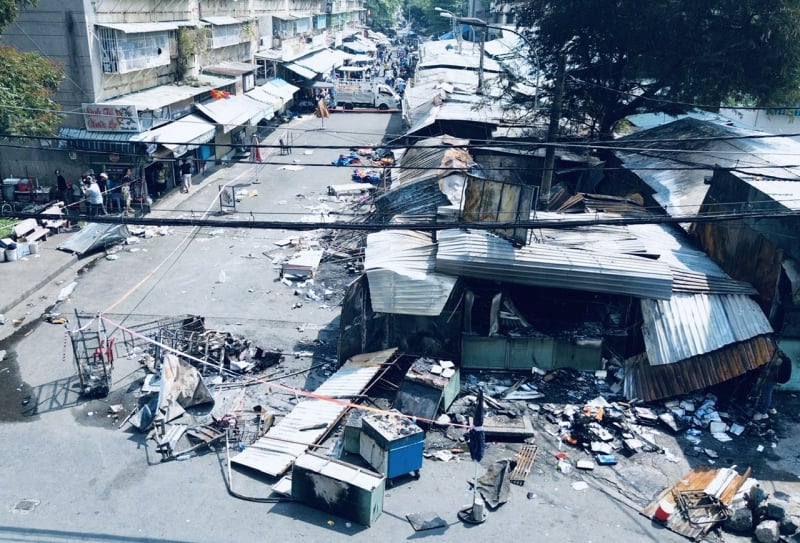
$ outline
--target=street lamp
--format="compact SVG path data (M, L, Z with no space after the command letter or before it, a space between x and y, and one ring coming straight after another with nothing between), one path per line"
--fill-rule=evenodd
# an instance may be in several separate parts
M458 16L447 10L443 8L439 7L434 7L435 11L439 12L440 16L447 18L451 20L451 31L453 35L453 39L457 40L457 50L460 55L462 51L461 40L461 36L460 31L457 36L457 22Z
M552 144L555 139L560 115L561 94L563 93L563 70L559 68L559 87L556 92L551 112L547 138L548 145L545 150L545 159L540 190L542 203L546 205L549 199L549 195L552 178L552 173L554 165L555 149ZM539 57L533 44L522 33L503 27L492 25L481 19L473 17L455 17L456 22L483 29L494 29L508 32L517 36L524 42L533 54L536 72L536 80L534 98L534 113L538 107L538 97L540 81L540 68ZM483 37L481 43L481 64L478 87L480 94L483 81L482 67L483 53ZM563 58L560 65L563 66Z
M534 100L534 112L538 107L538 96L540 81L540 65L538 55L535 48L526 36L514 30L500 26L492 25L481 19L474 17L454 17L456 23L484 29L493 29L508 32L517 36L526 44L529 50L533 53L536 73L536 78Z

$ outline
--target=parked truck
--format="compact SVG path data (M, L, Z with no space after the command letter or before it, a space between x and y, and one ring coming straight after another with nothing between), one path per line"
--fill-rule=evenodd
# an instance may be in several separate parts
M342 107L346 109L352 109L360 107L376 108L382 110L396 109L400 107L400 99L390 86L376 81L342 80L335 83L333 91L333 98L336 107Z

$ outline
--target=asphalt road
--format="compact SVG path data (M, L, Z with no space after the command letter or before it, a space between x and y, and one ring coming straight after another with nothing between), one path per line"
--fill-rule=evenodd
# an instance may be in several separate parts
M103 400L83 401L76 395L73 363L62 326L32 320L0 344L7 353L0 379L5 380L6 399L0 421L2 480L0 487L0 541L70 542L75 541L149 542L294 541L404 541L425 537L452 542L496 540L635 543L685 541L639 514L635 499L649 499L690 465L685 458L675 465L655 456L642 461L664 469L621 475L646 480L636 497L619 492L600 477L556 472L554 459L543 453L524 487L512 486L510 501L489 515L487 522L477 526L460 523L456 513L472 500L473 463L425 460L420 480L403 480L386 492L383 515L370 529L298 504L249 501L229 495L227 458L224 449L162 464L144 435L118 426L106 413L111 402L128 401L143 375L135 356L117 359L112 396ZM64 284L77 280L73 295L57 309L68 317L75 311L106 316L108 326L134 324L187 313L205 316L207 326L251 339L258 345L280 348L287 352L286 371L306 368L320 360L291 354L315 347L317 353L334 353L338 321L338 304L348 276L333 274L310 286L323 295L317 302L295 294L296 288L281 283L274 262L292 251L274 243L298 233L242 229L183 229L144 239L116 254L117 260L101 259L76 265L26 303L34 316L52 304ZM190 195L172 194L155 209L155 215L241 217L249 215L320 218L348 207L327 199L326 186L349 182L350 170L329 165L350 147L377 144L386 132L398 133L399 116L380 114L335 114L324 123L314 117L295 123L295 145L338 145L342 148L267 157L268 164L238 163L215 173ZM234 468L231 482L236 493L257 498L268 497L271 480ZM445 528L415 533L404 516L411 513L436 513L448 523ZM242 197L235 212L219 214L217 186L233 183ZM514 457L510 447L491 445L481 473L491 460ZM307 374L284 379L291 386L310 386ZM571 484L585 479L589 488L576 491Z

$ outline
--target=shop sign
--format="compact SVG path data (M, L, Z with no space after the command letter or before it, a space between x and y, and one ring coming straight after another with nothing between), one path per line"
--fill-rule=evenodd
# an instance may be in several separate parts
M141 132L137 110L135 105L82 104L86 130L91 131L118 132Z

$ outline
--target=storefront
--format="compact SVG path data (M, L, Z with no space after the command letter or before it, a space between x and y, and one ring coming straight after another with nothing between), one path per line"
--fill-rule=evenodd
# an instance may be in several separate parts
M248 143L259 121L272 118L274 114L272 105L251 98L245 95L241 95L210 101L195 105L198 111L216 123L217 128L214 140L215 155L217 160L227 160L247 152Z

